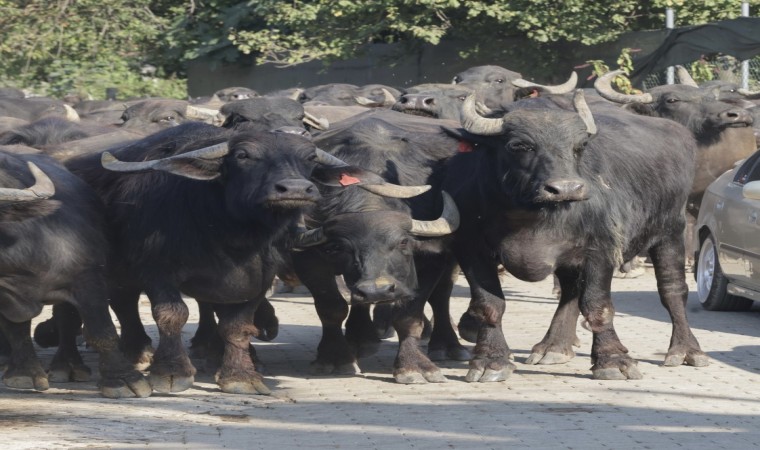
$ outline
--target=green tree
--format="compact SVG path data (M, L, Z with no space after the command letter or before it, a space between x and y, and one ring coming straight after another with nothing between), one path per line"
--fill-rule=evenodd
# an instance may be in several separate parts
M74 94L86 97L103 98L105 87L117 87L122 96L162 95L184 97L186 93L185 82L162 71L160 55L161 42L160 37L169 24L168 19L154 14L151 10L151 0L0 0L0 28L4 32L0 43L0 80L5 84L30 89L40 94L59 96ZM154 73L145 73L145 68L151 66L156 68Z

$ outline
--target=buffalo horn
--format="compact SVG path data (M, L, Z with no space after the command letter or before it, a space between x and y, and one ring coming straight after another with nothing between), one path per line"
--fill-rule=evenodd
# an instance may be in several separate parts
M103 167L111 171L124 172L136 172L150 170L167 161L183 158L195 158L209 160L217 159L226 155L229 151L228 144L224 142L219 144L157 160L130 162L121 161L108 152L104 152L101 157L101 163Z
M469 95L465 101L462 108L462 125L470 133L481 135L498 135L503 133L504 120L500 119L484 118L476 110L481 109L484 107L476 107L475 95Z
M327 166L339 167L348 166L348 164L340 159L318 148L315 149L316 155L315 162Z
M75 109L68 105L63 105L66 112L65 119L71 122L80 122L80 117L76 111Z
M602 97L613 102L625 104L637 102L642 103L652 103L654 100L651 94L647 93L641 94L625 94L615 91L612 87L612 80L617 76L626 73L622 70L616 70L607 73L601 76L595 81L594 86L595 88Z
M678 78L680 84L695 87L699 87L695 80L691 76L685 68L684 66L678 65L674 67L676 67L676 71Z
M393 96L393 94L383 87L381 90L383 92L384 100L384 105L387 106L391 106L396 103L397 99Z
M458 228L460 219L458 210L455 203L448 193L442 190L444 205L441 217L432 221L428 221L412 220L412 228L410 233L420 236L433 237L442 236L453 233Z
M294 101L299 101L301 95L304 91L303 89L297 88L299 89L295 89L292 94L287 98L289 98Z
M540 85L520 78L512 81L512 84L517 87L525 88L538 87L543 89L547 92L553 94L562 94L572 92L575 88L577 84L577 73L573 71L569 79L565 83L558 85Z
M587 131L589 135L595 135L597 132L597 128L592 114L586 102L584 93L582 89L577 89L574 94L573 99L573 103L574 107L586 125Z
M191 105L187 105L185 113L185 116L189 119L202 121L210 123L213 123L215 119L218 112L217 110L199 107Z
M736 91L740 94L747 97L755 97L760 96L760 91L751 91L747 89L740 88Z
M24 189L0 188L0 200L4 201L19 202L46 199L52 197L55 193L55 188L53 183L47 175L32 162L27 162L30 171L34 177L35 181L34 185L28 188Z
M359 187L369 192L382 196L392 198L411 198L426 192L431 189L431 185L411 186L405 186L388 183L383 183L381 184L360 184Z
M329 129L329 121L324 118L319 118L308 112L304 111L304 115L303 122L312 127L319 130L325 130Z

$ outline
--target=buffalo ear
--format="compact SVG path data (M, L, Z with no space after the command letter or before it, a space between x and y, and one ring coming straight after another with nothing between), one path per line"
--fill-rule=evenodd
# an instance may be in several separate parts
M17 222L46 216L52 214L60 208L61 202L57 200L41 200L37 201L33 201L10 203L4 205L0 203L0 223Z
M162 161L155 166L154 170L159 170L167 172L187 178L198 180L212 180L220 176L220 171L222 163L222 159L214 159L212 160L192 157L184 158L180 156Z
M629 103L622 106L622 108L629 111L639 115L646 116L655 116L654 108L652 104L636 102L632 102L634 103Z

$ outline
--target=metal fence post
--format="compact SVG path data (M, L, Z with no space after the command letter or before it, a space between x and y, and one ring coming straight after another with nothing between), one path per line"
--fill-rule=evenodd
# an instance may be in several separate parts
M749 61L745 59L742 63L742 68L741 85L743 89L749 89ZM742 17L749 17L749 3L745 1L741 5L741 13Z
M674 12L672 8L666 8L666 28L670 30L674 29ZM670 66L667 68L666 79L666 83L670 85L675 83L674 74L674 67Z

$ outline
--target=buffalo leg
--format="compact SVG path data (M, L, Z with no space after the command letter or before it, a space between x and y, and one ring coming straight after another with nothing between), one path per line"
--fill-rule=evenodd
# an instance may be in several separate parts
M100 377L99 386L102 395L109 398L146 397L151 395L152 389L147 380L133 367L120 349L119 337L109 312L106 285L99 273L91 272L78 276L78 282L72 292L73 299L82 321L85 339L89 345L98 352Z
M111 301L110 305L117 317L121 327L120 347L128 359L139 370L145 369L151 365L154 352L151 339L146 332L139 315L139 301L141 289L133 287L120 287L111 289L110 294Z
M433 291L440 281L442 271L440 265L426 258L422 258L424 262L415 257L415 266L420 268L417 273L419 284L416 295L411 301L395 305L393 309L393 323L399 339L399 349L394 364L394 378L399 383L405 384L435 382L445 382L446 378L439 369L420 349L420 342L424 328L424 306Z
M472 357L469 351L461 345L452 325L450 313L450 299L452 290L458 274L458 267L453 260L449 263L451 267L446 269L433 290L428 300L433 312L433 323L428 348L428 356L433 362L448 359L460 361L469 361Z
M263 382L262 376L255 371L255 367L249 352L250 339L258 332L253 324L257 303L251 301L239 304L232 304L216 305L215 309L219 318L219 333L224 342L224 352L222 365L217 374L217 382L223 392L239 394L270 394L271 392Z
M53 358L48 372L49 380L53 382L88 381L91 375L91 370L84 364L76 344L76 338L80 331L82 322L78 312L72 303L60 303L53 306L53 317L58 335L58 348Z
M351 306L345 326L345 333L346 339L354 354L359 358L370 356L376 353L379 349L381 341L377 334L375 327L370 314L370 305L366 304L356 304Z
M471 243L458 242L455 246L457 259L470 285L471 299L467 314L473 318L479 325L473 358L470 362L470 368L466 376L466 382L482 382L503 381L514 371L515 367L509 360L510 350L506 342L502 328L502 320L505 309L505 302L495 262L484 256L490 253L485 249L473 248Z
M677 366L685 363L694 366L708 366L708 357L702 351L698 342L691 330L687 320L685 308L688 294L688 287L685 280L685 274L683 269L684 253L683 241L678 237L674 237L650 249L650 254L655 272L659 294L662 303L669 313L673 327L669 350L664 361L664 366Z
M582 276L584 283L581 287L579 306L593 334L591 357L593 378L609 380L618 379L640 379L641 375L637 367L637 362L628 355L628 350L621 342L613 326L614 308L611 299L611 281L616 266L610 262L604 262L602 256L593 256L588 257L583 269Z
M157 283L146 288L146 292L151 302L153 316L159 332L159 343L153 356L153 362L150 367L150 380L156 392L180 392L190 388L193 384L196 371L191 362L185 350L182 340L181 331L189 316L189 311L176 287Z
M314 299L314 304L322 326L322 335L317 350L317 359L311 363L311 373L317 375L322 375L334 373L343 374L355 374L359 372L355 355L352 351L342 331L342 325L348 314L348 304L339 291L335 276L321 259L312 256L310 251L304 251L293 255L292 259L294 267L299 278L310 291Z
M578 269L558 269L555 276L560 285L560 300L550 325L549 329L543 339L533 347L530 355L524 363L529 364L559 364L567 362L575 356L572 346L577 342L576 329L579 313L580 313L578 303L580 289L579 285L580 273Z
M43 391L49 388L47 375L37 358L31 338L31 321L19 323L12 322L0 315L0 330L7 340L10 350L10 357L3 375L3 381L6 386L16 389L31 389Z

